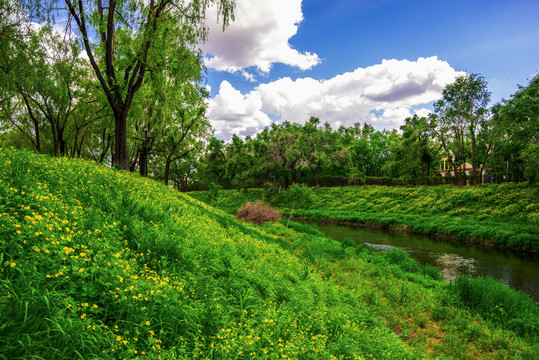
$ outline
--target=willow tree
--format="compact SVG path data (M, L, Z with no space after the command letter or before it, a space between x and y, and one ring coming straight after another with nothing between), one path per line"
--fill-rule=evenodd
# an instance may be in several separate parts
M476 185L476 134L481 124L488 115L488 111L487 106L490 100L490 93L487 88L487 83L484 78L478 74L466 74L458 77L452 84L447 85L443 91L443 98L434 104L435 112L441 116L442 121L446 122L456 134L458 158L461 162L464 169L465 155L465 136L469 135L471 142L471 159L473 171L474 185Z
M233 18L235 0L77 0L52 1L42 0L42 4L48 7L48 19L53 22L55 18L67 19L67 28L73 30L84 48L95 75L99 82L114 116L115 130L115 144L112 162L126 170L129 168L127 143L127 129L129 112L135 95L146 80L149 73L158 72L164 67L166 58L162 56L168 47L186 46L197 47L205 38L207 32L205 22L207 9L213 6L217 9L218 19L222 19L223 29ZM36 1L26 0L29 4Z

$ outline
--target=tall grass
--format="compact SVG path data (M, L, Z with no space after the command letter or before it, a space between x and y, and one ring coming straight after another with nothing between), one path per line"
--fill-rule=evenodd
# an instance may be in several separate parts
M84 161L48 157L1 148L0 156L0 359L45 359L216 358L220 359L357 358L371 355L381 358L412 359L414 353L386 328L378 315L359 303L356 295L348 290L341 291L317 273L309 271L308 263L295 255L290 242L147 179Z
M505 285L487 277L470 278L465 276L460 276L451 282L450 292L455 295L459 304L478 312L485 318L494 322L502 325L520 335L536 339L539 334L539 306L526 294L514 291L510 289Z
M335 280L342 286L361 294L361 302L374 309L404 342L429 358L450 358L455 359L486 358L536 359L539 355L539 334L537 330L537 305L526 296L490 279L486 280L490 285L485 287L473 285L473 298L496 298L496 304L505 317L493 317L489 306L477 306L465 296L461 286L464 281L476 281L466 278L450 284L443 282L439 271L431 266L420 266L402 250L394 249L384 252L382 257L372 249L357 245L350 241L337 244L321 240L319 231L311 225L290 222L289 227L300 233L299 237L274 228L267 230L281 237L294 238L293 246L328 278ZM413 231L437 235L449 235L466 240L472 238L493 241L506 245L513 241L512 237L528 238L526 247L531 248L537 245L534 236L537 226L529 217L520 214L500 215L498 209L475 210L477 214L467 213L465 208L450 210L456 204L463 205L466 201L451 195L452 206L443 201L444 188L436 188L441 200L431 206L440 208L429 213L424 210L407 212L422 189L383 189L387 196L381 200L387 207L375 206L366 199L357 206L352 204L354 197L346 188L336 189L322 189L314 193L315 203L311 209L294 209L294 215L318 219L322 218L376 224L391 227L405 227ZM223 192L219 206L228 211L230 204L242 203L237 199L246 194L243 201L256 199L264 194L260 190L252 189L247 192ZM514 197L521 190L528 195L534 192L527 186L488 188L490 192L506 191L505 199ZM524 213L533 209L533 196L519 196L526 203L518 206ZM402 198L403 206L387 194L392 191L410 194ZM286 203L276 197L273 204L280 204L284 215L290 215L292 209L286 209ZM350 188L360 197L364 188ZM485 216L490 211L499 214L495 216ZM451 192L468 190L450 188ZM372 210L359 212L358 208ZM204 197L199 193L193 193L197 197ZM323 208L323 204L328 204L328 209ZM471 197L478 201L473 193Z

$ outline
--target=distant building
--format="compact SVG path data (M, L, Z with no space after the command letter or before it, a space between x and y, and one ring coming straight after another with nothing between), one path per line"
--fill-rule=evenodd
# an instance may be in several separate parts
M440 166L440 170L438 170L434 171L434 173L443 177L445 177L448 173L452 176L455 176L455 169L451 166L451 162L446 158L442 158L441 161ZM467 176L472 174L473 172L473 166L466 162L465 163L460 165L457 169L457 174L461 175L463 171ZM476 167L476 171L479 170Z

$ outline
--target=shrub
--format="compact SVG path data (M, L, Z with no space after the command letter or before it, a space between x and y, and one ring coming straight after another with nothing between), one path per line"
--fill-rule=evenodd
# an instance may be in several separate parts
M210 204L215 204L218 200L221 194L222 187L220 185L213 183L210 186L210 188L208 196L208 200Z
M418 263L410 257L404 250L397 248L393 248L385 251L385 256L389 263L398 265L402 269L408 272L416 273L420 273L420 267Z
M253 203L249 202L241 209L236 213L236 218L249 222L257 224L261 224L265 222L276 221L280 220L281 216L279 212L275 210L271 207L258 200Z
M290 187L284 195L284 199L287 203L288 206L291 206L295 209L300 208L304 209L308 209L312 206L313 200L313 190L314 189L302 184L295 184Z
M352 240L348 238L346 238L342 240L341 243L343 247L343 248L348 247L356 247L357 245L357 243Z
M279 183L275 182L268 182L263 186L264 192L264 199L269 202L270 202L276 198L280 193L281 187Z

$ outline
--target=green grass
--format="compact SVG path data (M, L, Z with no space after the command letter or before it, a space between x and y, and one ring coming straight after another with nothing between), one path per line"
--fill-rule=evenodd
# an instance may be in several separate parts
M537 359L539 336L532 326L527 332L514 331L516 322L494 320L471 308L451 286L440 280L436 270L420 266L398 251L382 254L351 244L341 244L326 238L307 226L292 224L296 231L277 222L256 226L239 221L230 215L148 179L81 160L48 157L10 149L0 149L0 316L0 359L284 359L340 359L497 358ZM537 317L537 304L523 302L527 317Z
M339 289L315 272L310 272L308 263L295 255L289 242L150 180L83 161L47 157L2 148L0 155L2 170L0 179L0 358L14 359L111 358L279 358L286 357L312 359L337 357L352 358L371 353L382 359L391 351L395 358L413 358L413 352L386 328L374 312L354 301L354 294L341 296Z
M271 198L270 203L274 206L282 209L285 216L292 215L316 219L322 218L344 222L370 223L389 228L405 227L415 233L439 236L447 236L464 241L472 241L488 246L492 245L538 253L539 249L539 188L521 184L508 184L499 185L493 184L461 188L449 186L384 187L380 186L325 188L311 191L311 207L305 208L293 207L284 192ZM265 196L264 191L257 189L238 192L233 190L222 191L214 205L228 212L234 212L248 200L252 201ZM194 192L192 196L207 202L207 192Z
M450 289L451 293L456 295L459 304L480 313L483 317L512 330L516 333L522 336L532 337L539 332L539 313L533 301L525 296L511 290L506 286L490 278L482 277L472 279L464 276L455 279L452 283Z

